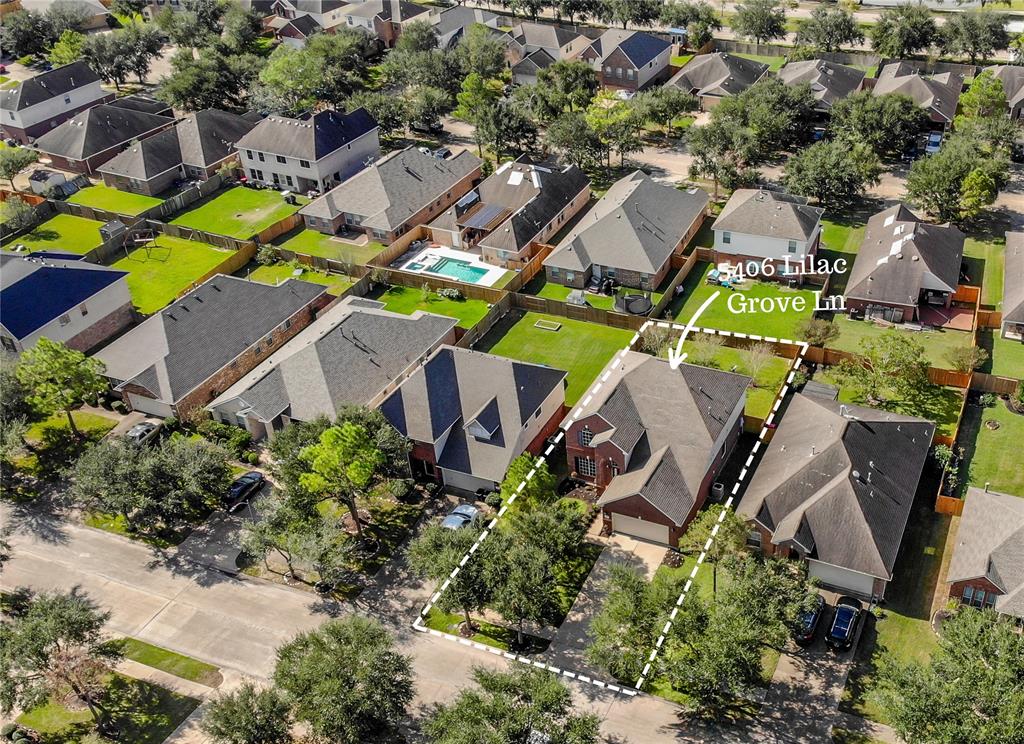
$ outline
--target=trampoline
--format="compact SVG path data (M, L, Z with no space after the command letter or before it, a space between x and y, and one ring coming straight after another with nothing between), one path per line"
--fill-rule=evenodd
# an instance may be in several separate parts
M650 313L653 307L649 294L638 291L625 291L621 290L616 293L613 307L616 312L640 315L646 315Z

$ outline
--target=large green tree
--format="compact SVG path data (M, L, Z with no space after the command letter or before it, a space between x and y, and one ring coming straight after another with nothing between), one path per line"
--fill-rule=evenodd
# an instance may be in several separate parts
M793 86L787 85L775 76L758 81L739 95L725 98L715 108L712 115L712 121L733 121L749 133L749 155L759 162L770 158L782 151L790 149L809 141L816 117L815 109L817 105L809 86L805 84Z
M948 138L938 152L914 162L907 177L907 194L910 199L941 219L957 222L964 222L976 218L997 198L999 189L1007 183L1009 176L1008 158L1002 150L986 151L985 143L972 136L958 134Z
M983 71L973 80L967 90L961 94L959 112L956 123L959 129L967 120L1000 117L1005 117L1008 105L1006 93L1002 81L988 71Z
M834 53L839 51L844 46L860 43L864 40L864 35L852 14L843 8L831 8L825 5L817 5L806 20L800 22L796 39L798 45L806 46L818 52Z
M757 175L750 167L752 155L755 150L752 132L732 118L713 120L705 126L692 128L688 131L687 148L693 159L689 170L691 178L710 178L713 182L713 199L719 199L719 185L732 189L754 181Z
M551 471L546 460L542 461L528 453L523 453L511 463L499 488L503 503L508 504L514 494L518 494L519 508L550 504L556 499L555 489L558 479ZM532 470L534 475L528 477ZM522 483L526 484L520 489Z
M876 185L883 169L877 154L867 145L862 143L852 143L839 139L818 142L788 159L785 165L783 181L789 192L815 197L821 205L832 207L840 207L861 196L868 185Z
M92 70L106 82L114 85L118 91L125 82L132 71L130 58L126 53L126 49L120 38L116 37L114 33L89 35L84 41L82 49L82 57Z
M43 15L34 11L19 10L4 15L2 24L0 24L0 46L15 57L42 53L56 37L53 36L51 26Z
M738 35L752 40L759 44L782 38L786 35L785 26L786 20L785 11L779 0L746 0L735 5L736 12L730 24L733 31Z
M236 689L222 695L207 703L200 727L216 744L279 744L290 740L290 706L282 693L274 687L258 688L247 680Z
M869 146L881 157L898 155L906 151L924 129L928 121L927 113L908 96L897 94L874 95L869 91L861 91L838 101L832 107L830 129L834 137L853 143L863 143Z
M486 580L494 587L491 605L507 621L516 627L518 647L524 648L524 624L529 622L542 626L549 625L558 611L558 602L555 590L556 580L551 559L546 551L533 545L516 541L501 551L500 559L489 561L488 566L492 574ZM492 540L500 533L493 533Z
M47 57L50 63L55 66L67 65L81 58L85 39L84 35L71 29L64 31L48 52Z
M475 73L486 79L495 78L501 73L505 66L505 47L489 27L475 23L465 30L463 37L456 48L456 58L461 68L466 74Z
M872 48L882 56L894 59L900 59L928 49L939 40L938 30L931 10L923 5L906 4L884 10L876 23L869 32Z
M666 139L671 135L673 122L685 113L697 111L699 107L699 103L695 96L675 86L660 86L640 93L632 99L633 106L644 120L664 127Z
M658 17L661 4L658 0L600 0L600 5L597 11L597 16L602 20L610 24L620 24L624 30L629 25L643 27L650 27Z
M450 578L450 573L460 562L477 540L482 529L468 526L453 530L436 524L428 526L409 546L409 565L415 574L439 583ZM485 540L470 560L464 564L437 601L437 607L444 612L461 611L465 619L465 627L467 631L472 629L472 613L480 610L493 599L493 585L490 579L492 570L487 559L496 540Z
M590 128L582 112L567 112L550 123L544 133L544 141L547 147L559 153L565 161L581 168L597 163L601 159L602 147L596 135Z
M395 650L393 637L377 621L358 616L351 616L343 619L329 621L315 630L302 633L279 649L273 679L278 688L286 694L297 720L308 725L313 733L327 740L341 744L359 744L376 741L392 741L397 727L404 717L414 691L410 658Z
M591 103L599 88L597 73L592 66L580 60L561 60L539 71L537 77L538 83L550 94L554 108L560 111L566 109L572 111L584 109Z
M712 566L713 576L713 593L717 594L718 578L718 564L726 557L739 554L744 550L749 529L745 521L736 515L734 509L712 505L699 514L688 527L678 546L682 552L694 555L704 552ZM712 540L710 547L706 548L708 539Z
M15 176L38 159L38 153L34 150L24 147L5 147L0 150L0 177L9 181L12 191L17 192L14 182Z
M713 8L709 3L701 1L693 2L685 0L674 0L664 4L661 9L659 19L663 25L687 30L685 45L691 49L699 49L712 40L714 32L721 30L722 24Z
M86 357L82 352L71 349L63 344L43 337L30 349L24 352L17 367L18 378L31 392L30 401L37 410L46 413L65 412L69 427L76 437L80 436L71 411L85 399L97 395L107 389L108 383L103 376L104 364L94 357Z
M980 61L984 62L993 56L996 51L1007 49L1011 40L1005 27L1009 16L988 11L974 10L951 14L942 27L939 37L940 46L946 54L968 58L972 65Z
M422 727L430 744L502 744L541 741L551 744L598 744L600 719L592 714L573 713L572 695L556 676L543 670L515 668L499 672L476 667L472 674L477 687L464 689L450 703L442 704L430 713Z
M180 50L171 58L171 74L161 79L157 93L158 97L174 107L189 112L210 108L216 108L238 112L244 112L249 106L249 92L255 83L266 60L253 54L229 55L212 48L204 48L197 57L189 50Z
M858 359L845 360L834 368L838 376L862 397L883 405L887 399L904 400L912 398L914 393L932 387L927 375L929 365L923 345L910 334L890 330L879 336L861 340Z

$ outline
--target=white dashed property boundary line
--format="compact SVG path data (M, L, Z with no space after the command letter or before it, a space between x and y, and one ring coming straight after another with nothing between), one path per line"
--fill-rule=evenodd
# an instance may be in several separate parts
M524 479L479 536L474 543L426 603L413 623L414 630L432 635L460 645L474 648L513 661L631 697L638 695L673 621L712 542L712 536L701 554L647 662L635 688L595 679L587 675L560 668L543 662L428 627L422 621L482 543L493 531L510 506L518 497L536 473L537 467L544 462L564 437L566 430L579 419L584 409L612 375L610 367L599 377L583 400L579 402L565 428L560 425L558 433L537 460L537 465L528 472ZM808 347L806 343L749 334L736 333L710 328L694 328L690 330L716 335L729 336L745 339L798 345L800 350L773 408L760 432L758 440L719 518L724 519L725 510L730 506L774 416L793 379L795 371ZM626 346L613 357L613 363L621 362L647 329L653 325L671 329L685 330L686 326L674 323L647 320L632 337ZM712 534L717 533L717 525Z

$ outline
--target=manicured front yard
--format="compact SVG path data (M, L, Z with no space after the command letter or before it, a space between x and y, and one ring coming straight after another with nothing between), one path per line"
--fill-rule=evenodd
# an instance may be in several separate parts
M98 184L78 191L66 200L69 202L129 216L135 216L144 211L162 203L161 199L144 195L119 190L102 184Z
M38 226L30 232L6 241L3 247L10 249L19 244L23 244L31 251L60 251L84 255L100 245L103 241L98 229L104 224L100 221L83 218L72 215L58 214Z
M57 474L60 470L72 464L89 444L102 438L117 424L116 420L86 411L77 410L72 412L75 423L82 436L81 440L75 438L70 430L65 412L59 412L30 426L26 432L25 439L31 448L14 458L14 464L19 470L44 478Z
M923 331L914 331L896 326L895 331L912 334L914 339L924 346L925 356L931 366L951 370L952 365L947 356L958 348L972 345L972 336L970 332L947 329L939 329ZM839 336L828 344L830 348L853 353L863 352L862 341L877 338L893 328L876 324L867 320L851 320L848 315L836 314L832 320L840 330Z
M234 274L251 280L273 285L277 285L290 278L295 278L304 281L323 285L328 287L328 292L335 296L340 296L354 283L343 275L325 273L309 268L286 263L281 263L270 265L263 265L253 262ZM294 273L300 271L299 276Z
M959 471L969 473L969 484L983 488L988 483L992 490L1024 497L1024 469L1021 465L1020 449L1024 439L1024 416L1010 411L1000 399L987 409L972 403L966 407L957 442L965 450L964 461ZM992 430L984 424L990 420L998 424L998 428Z
M517 637L515 630L507 628L484 621L474 616L473 621L476 631L469 639L479 643L507 651L515 644ZM428 614L425 621L427 627L454 635L459 635L459 626L466 621L463 614L457 613L445 614L433 606ZM524 633L525 648L515 651L528 654L544 652L550 644L550 641Z
M104 695L104 705L120 732L120 740L134 744L161 744L198 706L200 701L149 683L114 673L108 682ZM94 727L89 709L69 709L62 700L51 698L47 703L23 713L17 720L19 724L32 729L42 735L46 744L72 744L81 741Z
M982 368L982 371L991 374L1019 379L1024 379L1024 343L1002 337L998 329L987 329L979 331L978 338L979 345L990 353L990 358Z
M485 316L489 309L488 303L481 300L469 299L454 300L441 297L431 290L425 300L421 289L396 285L372 294L371 298L385 303L387 310L404 314L411 314L418 310L456 318L459 320L459 327L470 329Z
M222 677L217 667L134 638L125 638L114 642L120 649L126 658L196 683L212 687L220 684Z
M634 332L565 318L535 313L510 312L477 344L477 349L502 356L545 365L568 371L568 387L566 391L566 403L571 406L581 397L613 355L625 347L632 337ZM558 331L544 330L533 325L539 320L562 324Z
M800 323L814 314L815 296L811 289L790 289L776 282L756 282L749 279L744 280L743 289L732 289L707 284L704 278L713 267L703 262L695 265L684 283L684 290L671 306L674 319L681 323L686 323L704 302L718 290L719 295L698 319L698 326L794 340L797 336L797 328ZM791 302L798 297L803 299L805 309L797 311L788 304L785 310L778 308L768 311L733 313L728 306L731 295L738 295L732 302L738 307L740 302L754 302L769 298L781 299Z
M358 245L309 229L290 232L274 243L280 248L297 253L303 254L360 265L368 265L373 258L385 249L385 245L377 241L370 241L364 245Z
M219 192L201 201L172 220L173 224L244 240L250 238L299 210L309 200L302 197L297 197L298 205L287 204L278 191L249 189L241 186L236 186L225 191Z
M160 234L150 245L135 249L113 264L113 268L128 271L127 283L134 303L141 313L150 314L160 310L189 288L194 283L228 258L232 254L205 243L186 240Z
M89 512L84 515L83 521L86 526L101 530L143 543L161 550L180 545L188 536L195 525L187 525L174 529L163 528L157 531L148 531L130 530L124 516L100 512ZM205 514L196 518L196 525L209 514Z

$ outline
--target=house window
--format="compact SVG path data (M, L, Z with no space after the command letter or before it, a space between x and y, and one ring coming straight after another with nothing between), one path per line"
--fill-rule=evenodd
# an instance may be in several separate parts
M259 152L257 153L259 161L264 162L265 162L265 158L263 152Z
M273 335L268 335L268 336L266 340L266 344L268 347L272 345L274 341Z
M796 253L797 249L797 243L793 240L788 241L788 245L787 249L790 254Z
M590 458L580 457L575 457L575 469L578 474L587 477L596 477L596 465L594 460Z
M300 167L306 168L309 168L310 166L309 162L305 160L301 160L299 161Z
M251 150L245 150L247 159L252 160L253 158L253 154Z
M620 472L620 468L618 463L614 461L610 461L610 469L613 477L618 475Z
M616 77L621 78L623 77L623 71L621 67L617 68L616 69Z
M761 532L755 529L748 532L746 543L749 547L760 549L762 545L762 537Z
M586 426L578 432L578 441L581 446L590 446L593 438L593 432Z
M291 175L286 174L285 179L286 177L286 181L289 186L293 186L294 185L293 180Z
M59 324L64 327L70 323L70 319L69 315L65 314L59 317Z
M626 70L626 75L627 79L632 80L634 76L634 72L632 69L628 68Z
M285 164L287 161L285 157L278 155L276 157L277 162L281 164Z
M538 408L535 413L534 416L535 419L540 417L542 409L540 408Z
M284 327L286 330L290 328L292 323L291 319L287 319L284 324Z
M731 244L731 233L725 230L722 234L722 240L723 244Z
M13 340L9 337L4 336L0 338L0 346L9 351L14 351L16 347Z
M379 229L373 229L372 232L374 239L381 240L385 239L387 234L386 231Z
M264 175L262 170L255 169L251 169L252 178L256 180L263 181L264 179Z
M256 355L260 355L262 351L262 350L261 346L257 345L254 349L254 354Z
M550 272L550 273L553 278L557 278L559 275L559 269L554 267L549 268Z

